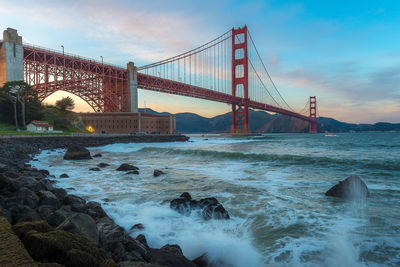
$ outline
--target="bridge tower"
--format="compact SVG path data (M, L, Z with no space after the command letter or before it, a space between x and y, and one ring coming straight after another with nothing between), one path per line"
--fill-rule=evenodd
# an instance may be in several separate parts
M0 86L3 86L5 82L10 81L21 81L24 79L23 66L23 54L22 37L18 35L17 30L11 28L7 28L3 33L3 41L0 45Z
M249 126L248 109L249 105L248 84L248 57L247 34L247 25L242 28L237 28L239 29L232 28L232 95L236 97L238 90L243 90L243 95L244 99L243 103L232 104L232 119L231 134L246 134L250 132Z
M314 120L316 121L314 122L309 122L309 133L317 133L317 111L316 96L310 96L310 107L309 109L310 113L309 117Z

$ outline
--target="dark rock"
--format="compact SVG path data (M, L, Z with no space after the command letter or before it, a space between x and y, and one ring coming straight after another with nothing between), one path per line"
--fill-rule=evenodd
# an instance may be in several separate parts
M190 215L191 211L190 201L184 198L180 198L182 197L174 199L170 202L170 208L171 208L180 213L184 215Z
M82 211L90 216L94 219L99 219L105 217L107 217L107 215L101 206L101 204L97 202L91 201L85 205Z
M348 177L331 188L325 193L326 196L330 196L353 200L362 199L369 197L369 192L367 187L365 183L356 175L353 175Z
M91 171L101 171L101 169L96 167L88 169Z
M59 230L54 230L43 233L35 230L31 230L26 233L22 241L29 253L36 261L55 262L68 266L99 266L106 258L106 254L103 250L99 249L89 240L85 237L65 231Z
M31 208L27 206L15 203L9 210L11 216L12 222L12 224L25 221L33 221L40 220L40 216Z
M2 173L6 171L7 171L8 168L6 164L0 163L0 173Z
M99 163L97 166L101 168L107 167L111 165L110 164L104 163Z
M134 171L130 171L126 173L127 175L132 174L138 175L139 173L139 171L135 170Z
M207 258L207 254L205 253L200 256L192 260L192 262L196 264L199 267L210 267L210 264Z
M158 169L154 170L153 175L155 177L157 177L163 174L167 174L166 173L160 170L156 170Z
M73 214L74 213L70 210L69 206L64 206L50 214L46 217L42 218L44 219L51 225L55 227L59 226L62 222L64 222L67 218ZM44 215L45 215L45 213L41 213Z
M82 235L86 237L90 240L97 245L99 244L99 232L97 228L96 223L93 219L93 218L86 214L82 213L76 213L72 215L71 215L56 228L58 230L64 230L73 233Z
M184 256L183 255L183 254L182 250L179 245L175 244L169 245L171 244L167 244L160 248L163 250L169 251L170 252L176 255Z
M17 203L24 205L26 205L32 208L36 208L38 206L39 202L39 197L33 192L26 187L21 187L16 193L16 199Z
M53 206L58 208L60 206L60 202L56 196L50 191L39 191L38 194L40 198L40 205L48 205Z
M147 254L146 255L146 260L150 263L151 263L168 266L181 267L196 267L196 265L185 257L183 256L177 255L167 250L161 249L151 249L149 253Z
M192 199L191 195L187 192L185 192L181 194L180 197L181 198L182 198L186 199L190 201Z
M69 175L64 173L65 174L61 174L60 177L61 178L69 178Z
M135 231L144 230L144 225L140 223L133 225L130 229L130 231Z
M94 157L102 157L102 154L100 153L98 153L93 156Z
M139 170L139 168L135 166L129 164L123 163L125 164L121 164L120 167L117 168L117 171L128 171Z
M200 200L198 204L199 206L202 210L202 214L203 218L207 220L212 219L229 219L230 217L228 213L225 209L218 201L216 198L205 198Z
M47 176L48 175L50 174L48 170L46 170L42 169L44 170L39 170L39 172Z
M73 144L73 145L68 146L67 152L65 153L64 158L66 160L77 160L92 159L91 154L90 156L90 151L85 148L85 147Z
M138 241L143 244L146 248L149 248L147 241L144 235L142 234L141 234L137 236L136 239Z
M173 199L170 203L170 208L171 208L184 215L190 215L192 210L200 210L202 216L205 220L214 219L229 219L230 217L228 213L222 205L218 201L216 198L206 198L199 200L201 201L192 200L189 193L185 192L179 198Z
M43 206L39 206L36 211L43 220L47 220L57 209L55 206L47 205L41 205Z
M77 206L85 204L86 202L83 198L73 195L66 195L64 199L63 200L63 204L66 205Z
M4 173L5 176L10 178L14 178L15 179L19 177L19 174L16 173L11 171L8 171Z
M63 202L64 199L67 194L65 190L66 189L60 188L54 188L54 189L50 191L57 197L60 202Z
M7 177L2 174L0 174L0 189L6 189L7 191L14 192L18 190L23 184L20 181L13 178Z

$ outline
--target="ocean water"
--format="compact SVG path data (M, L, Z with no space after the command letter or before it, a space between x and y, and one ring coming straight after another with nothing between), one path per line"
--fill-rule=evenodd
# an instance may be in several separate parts
M119 224L129 230L134 224L141 223L145 226L144 230L132 233L133 237L144 233L151 247L160 247L167 243L180 245L185 256L192 260L206 252L211 261L222 266L400 266L400 133L345 133L330 137L319 134L273 134L255 137L191 136L189 143L114 144L90 149L94 153L101 152L103 157L85 161L66 161L62 159L65 150L43 151L31 165L46 169L56 176L66 172L71 178L58 179L57 186L65 188L69 192L101 203L108 214ZM232 219L225 221L211 220L206 222L195 214L184 216L170 209L168 201L186 191L194 198L216 197L230 213ZM324 196L325 192L339 181L353 174L359 175L369 188L371 197L363 202L347 201ZM130 163L140 168L140 175L128 175L114 170L122 163ZM99 172L92 172L88 169L103 161L112 165ZM152 175L154 169L160 169L168 174L157 177Z

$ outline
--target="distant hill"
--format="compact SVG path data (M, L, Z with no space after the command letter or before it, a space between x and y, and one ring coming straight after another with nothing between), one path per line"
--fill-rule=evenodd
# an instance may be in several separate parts
M283 115L273 115L263 111L255 111L250 109L249 114L250 128L252 132L261 133L297 133L308 132L309 126L307 122L291 117ZM203 117L193 113L180 113L174 114L176 117L177 132L188 133L221 133L230 131L231 123L231 112L227 113L210 118ZM392 123L380 122L373 124L352 124L339 121L332 118L320 117L319 119L320 125L317 131L322 132L326 131L330 132L369 131L400 131L400 123L394 124ZM147 108L148 109L139 109L140 112L161 115L171 115L171 113L164 112L160 113Z

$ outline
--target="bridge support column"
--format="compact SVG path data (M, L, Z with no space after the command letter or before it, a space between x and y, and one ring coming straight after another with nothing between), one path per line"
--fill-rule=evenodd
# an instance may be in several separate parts
M0 49L0 86L3 86L5 82L10 81L21 81L24 79L23 72L23 54L22 37L18 35L17 30L11 28L7 28L3 33L3 42Z
M250 133L248 111L248 104L246 103L249 99L248 90L248 59L247 36L247 26L236 29L232 28L232 95L236 97L238 89L243 89L243 96L246 102L239 104L237 109L235 104L232 105L232 119L231 134L245 134Z
M129 80L128 81L129 87L130 107L130 112L134 112L137 113L138 111L138 91L137 72L137 68L135 67L133 62L129 62L127 65L128 75Z
M309 117L315 121L316 122L309 122L309 133L317 133L317 124L318 126L317 119L317 114L316 97L314 96L310 96L310 113Z

